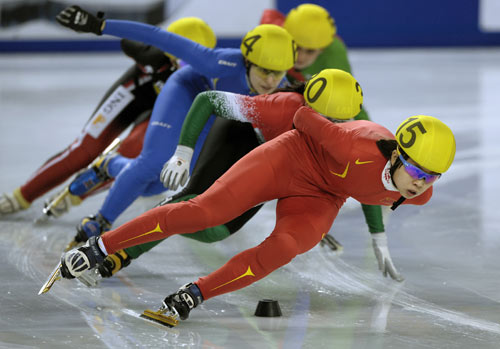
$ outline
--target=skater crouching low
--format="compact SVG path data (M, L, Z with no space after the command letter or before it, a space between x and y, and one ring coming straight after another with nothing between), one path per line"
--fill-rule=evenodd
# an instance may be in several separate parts
M158 207L147 212L116 229L90 240L86 246L62 255L62 277L72 278L102 262L107 255L124 248L178 234L185 234L226 222L259 203L278 198L276 225L270 236L259 245L239 253L220 268L166 298L165 305L173 314L178 313L181 319L187 318L191 309L210 298L240 289L254 283L316 245L329 230L339 210L349 196L361 202L373 205L425 204L431 199L433 183L450 167L455 155L455 140L452 132L442 121L430 116L420 115L407 118L397 129L395 136L384 127L370 121L355 121L347 123L334 123L308 107L302 107L295 113L294 124L296 128L258 147L239 161L204 193L189 201Z

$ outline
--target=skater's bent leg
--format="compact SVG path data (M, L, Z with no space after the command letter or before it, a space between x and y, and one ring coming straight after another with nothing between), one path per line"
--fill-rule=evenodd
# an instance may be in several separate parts
M116 178L123 169L135 158L140 155L141 151L142 151L145 133L149 122L149 117L135 126L130 133L121 143L117 151L117 153L121 155L111 158L107 166L107 172L110 177Z
M259 205L252 208L236 218L231 221L226 223L225 225L227 228L230 234L233 234L241 229L241 227L245 224L261 209L263 205Z
M134 126L130 133L122 142L119 147L117 151L119 153L125 157L130 158L134 158L138 156L142 150L145 135L149 122L149 116L146 119Z
M21 188L21 194L27 201L31 202L63 182L76 172L90 164L93 160L143 112L152 106L156 97L153 90L144 86L145 92L142 87L136 93L137 97L130 101L119 105L114 105L114 111L118 113L106 125L95 121L103 119L99 112L100 108L112 99L115 91L119 88L133 80L138 71L134 65L125 72L107 91L80 135L68 148L50 159L34 173L31 177Z
M177 144L179 132L182 127L183 120L192 101L199 91L181 89L173 90L172 84L167 83L158 96L145 134L142 152L130 165L121 171L109 193L99 213L109 221L114 222L121 213L146 190L151 183L160 181L159 176L164 164L173 154ZM184 103L176 104L175 97Z
M103 238L108 254L113 253L118 250L147 242L163 239L173 234L182 234L191 233L228 222L247 210L261 203L279 197L281 193L285 193L292 175L294 171L283 171L277 177L274 162L287 162L286 158L267 153L265 145L256 149L238 162L204 193L193 199L186 202L165 205L149 211L116 229L104 234Z
M74 141L67 149L51 158L33 174L30 178L21 188L21 192L24 197L29 203L63 182L76 172L90 164L121 131L116 133L111 131L97 139L87 135Z
M327 198L309 197L290 197L284 199L280 199L277 206L277 221L274 231L259 245L235 256L222 267L209 275L201 278L196 282L205 300L215 296L243 288L259 280L280 267L290 262L296 255L306 252L316 245L329 230L339 209Z
M158 176L161 170L162 165L158 162L152 162L142 154L128 163L128 166L122 169L118 176L116 177L115 182L111 188L99 212L105 218L112 224L122 212L139 197L148 185L154 181L159 181Z

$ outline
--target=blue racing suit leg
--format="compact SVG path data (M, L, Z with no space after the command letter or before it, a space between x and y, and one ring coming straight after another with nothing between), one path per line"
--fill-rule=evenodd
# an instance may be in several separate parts
M130 161L128 165L119 173L104 202L99 213L112 224L121 213L141 195L145 192L150 185L160 182L159 176L165 162L172 156L175 151L184 119L193 101L197 94L210 88L210 84L205 77L193 70L190 66L186 66L173 73L168 80L157 98L145 136L142 152L138 157ZM199 139L197 144L202 144L205 139Z

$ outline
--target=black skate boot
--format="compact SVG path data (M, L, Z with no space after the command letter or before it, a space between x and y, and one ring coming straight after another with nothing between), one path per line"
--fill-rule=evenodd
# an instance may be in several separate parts
M189 316L190 311L197 306L203 302L203 298L199 289L194 283L190 283L181 287L177 292L166 297L164 301L164 304L173 314L178 315L181 320L186 320Z
M84 246L70 251L63 254L61 258L61 276L64 278L73 279L71 278L79 277L82 273L95 267L98 265L102 265L106 256L101 250L98 245L98 240L101 237L91 237Z
M87 216L82 219L81 223L77 227L77 233L73 240L68 245L65 250L67 251L77 246L82 243L86 242L90 237L95 236L99 236L105 232L111 229L111 223L104 218L101 214Z
M130 257L124 250L120 250L113 254L107 256L104 260L103 264L98 267L99 272L102 277L108 278L112 276L116 273L123 268L128 266L132 262Z

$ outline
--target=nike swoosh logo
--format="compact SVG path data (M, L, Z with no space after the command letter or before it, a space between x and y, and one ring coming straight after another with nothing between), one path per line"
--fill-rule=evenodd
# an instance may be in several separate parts
M356 165L360 165L365 164L372 163L375 161L360 161L359 157L355 162Z
M119 244L122 244L129 241L140 238L141 237L154 233L159 232L159 233L163 233L164 232L160 229L159 222L156 227L152 230L143 234L131 238L120 242Z
M236 281L246 276L255 276L251 270L250 266L248 266L248 268L246 272L232 280L227 282L212 289L211 291L215 290L224 286L228 284Z
M347 174L349 167L350 163L349 161L343 173L342 174L334 173L334 172L330 170L330 171L332 174L342 178L345 178Z

